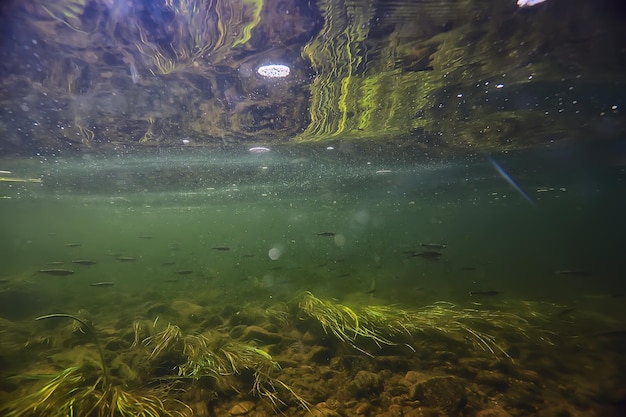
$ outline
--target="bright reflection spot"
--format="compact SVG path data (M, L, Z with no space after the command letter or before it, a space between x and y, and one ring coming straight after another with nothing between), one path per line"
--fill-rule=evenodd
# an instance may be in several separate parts
M346 237L340 234L336 234L333 239L336 246L344 246L346 242Z
M262 66L257 69L257 73L262 76L268 78L282 78L287 77L290 73L290 69L288 66L277 64L272 64L270 65L266 65Z
M517 3L518 7L529 7L534 6L538 4L542 3L547 0L518 0Z
M278 260L282 254L280 249L275 247L269 250L268 255L271 260Z
M249 149L250 152L259 154L266 153L270 151L270 149L266 147L259 146L257 147L253 147Z

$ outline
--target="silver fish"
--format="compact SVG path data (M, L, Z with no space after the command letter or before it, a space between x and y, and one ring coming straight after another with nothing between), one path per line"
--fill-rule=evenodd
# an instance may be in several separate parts
M39 273L44 273L49 275L60 276L65 276L69 275L74 274L74 270L64 269L42 269L37 272Z

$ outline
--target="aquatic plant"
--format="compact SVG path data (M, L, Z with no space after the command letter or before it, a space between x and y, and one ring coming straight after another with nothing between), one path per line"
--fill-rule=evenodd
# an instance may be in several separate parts
M525 338L530 338L529 334L538 332L526 319L514 314L491 310L463 309L451 303L440 302L414 310L403 309L393 306L369 306L357 309L326 300L319 299L308 291L300 297L299 306L302 311L319 322L326 333L331 333L341 341L370 356L371 354L358 345L358 338L374 341L378 346L399 344L418 334L435 333L450 337L456 340L470 340L475 347L495 355L503 355L510 358L506 350L491 333L498 331L508 330Z
M49 417L86 416L111 417L115 416L130 417L182 417L188 415L184 412L179 410L170 410L166 405L167 400L160 400L161 396L166 393L165 388L152 389L145 393L132 392L123 387L112 382L101 346L92 327L80 318L69 314L49 314L35 319L40 320L52 318L70 318L80 323L82 330L92 338L98 349L102 368L100 372L85 366L68 367L55 376L36 391L16 399L0 408L3 416L10 417L45 416ZM177 400L173 400L181 408L191 410L188 406Z
M287 384L279 379L277 375L280 371L280 365L265 351L257 347L237 342L221 335L200 334L196 335L185 335L177 325L168 324L165 328L144 339L140 345L151 350L147 359L154 362L163 355L171 354L178 355L183 361L178 366L177 375L166 376L165 380L170 382L177 379L191 379L195 381L205 378L213 378L218 386L231 386L227 377L240 375L245 372L251 372L253 377L251 394L266 398L276 407L286 404L285 400L290 399L304 409L308 409L309 405L307 401L299 395ZM135 342L138 338L143 329L138 321L133 326L135 333ZM150 332L154 332L157 320L150 325ZM283 308L279 317L284 318ZM134 343L135 347L140 344Z
M306 292L300 299L299 306L305 313L318 321L322 326L325 332L330 332L341 341L370 356L373 356L358 346L356 342L357 337L360 337L372 340L378 345L394 345L395 343L383 335L381 331L384 327L370 321L369 323L363 320L364 316L360 315L351 308L341 304L317 298L311 292Z

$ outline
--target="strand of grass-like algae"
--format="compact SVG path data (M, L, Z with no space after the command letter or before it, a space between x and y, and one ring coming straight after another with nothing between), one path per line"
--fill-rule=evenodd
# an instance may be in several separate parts
M108 370L102 349L100 344L91 326L81 319L75 316L69 314L63 313L55 313L38 317L34 320L41 320L51 318L70 318L75 320L81 324L88 331L90 335L93 339L98 349L103 369L105 383L107 386L110 385L110 380Z

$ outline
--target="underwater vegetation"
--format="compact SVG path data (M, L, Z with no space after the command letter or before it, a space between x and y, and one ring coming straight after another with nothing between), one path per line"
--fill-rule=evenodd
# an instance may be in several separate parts
M532 338L547 343L551 343L547 334L539 328L532 325L525 319L515 314L488 310L462 309L449 302L441 302L415 310L409 310L391 306L368 306L356 309L334 302L320 299L307 292L300 298L299 305L302 311L319 322L325 331L331 333L339 340L368 355L374 355L358 345L358 340L372 341L378 346L404 344L411 349L410 341L420 334L430 334L437 333L456 340L468 340L475 346L494 355L503 355L510 358L505 348L488 331L499 332L507 330L525 338Z
M185 416L185 412L174 410L168 410L166 405L173 401L183 408L187 407L182 402L160 398L165 397L166 391L162 388L141 389L141 393L136 390L130 390L121 384L112 381L101 346L91 326L80 318L69 314L52 314L38 317L37 320L56 318L70 318L80 323L82 331L88 334L96 345L99 353L101 369L95 369L85 366L68 367L55 376L35 391L1 407L4 415L8 417L31 416L88 416L95 415L100 417L111 416L170 417Z
M78 314L50 314L42 316L36 320L73 319L72 333L85 336L97 346L99 364L86 361L68 366L55 375L39 375L26 393L2 406L0 410L6 417L47 416L166 416L173 417L190 415L191 409L185 397L195 390L240 392L244 386L252 396L266 400L277 412L291 405L307 411L311 408L310 400L281 378L281 364L266 350L252 342L244 342L233 337L236 333L215 329L188 333L175 324L160 325L158 316L154 321L137 320L119 337L133 341L112 361L107 359L113 352L103 349L87 313L83 311ZM469 342L473 346L494 356L512 360L507 351L506 341L497 339L494 333L503 334L509 332L517 337L545 343L552 343L544 331L521 316L492 310L462 309L452 304L443 302L413 310L381 305L353 307L317 297L305 291L288 305L279 304L259 310L251 310L251 314L267 317L271 322L284 326L309 320L340 343L373 358L385 346L407 346L409 354L416 351L410 344L422 335L426 338L441 334L451 342ZM117 371L112 374L109 365L116 362Z

